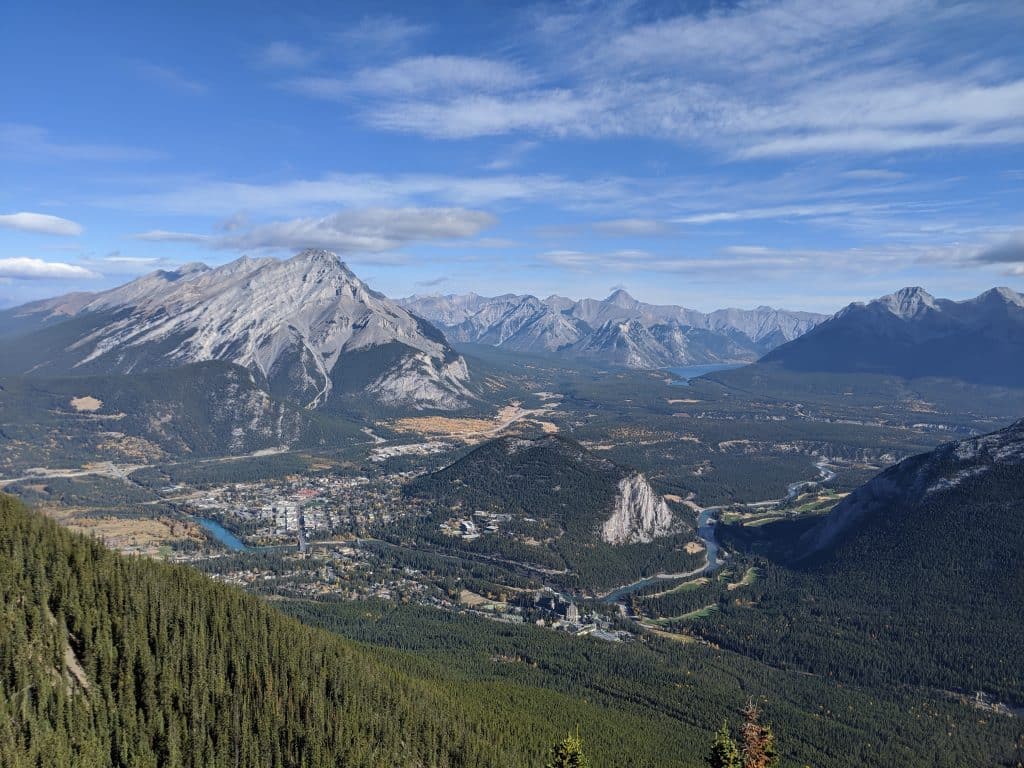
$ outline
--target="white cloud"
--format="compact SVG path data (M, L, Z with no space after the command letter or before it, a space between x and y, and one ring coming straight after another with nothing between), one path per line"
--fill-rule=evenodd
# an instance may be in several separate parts
M421 99L388 101L367 110L367 119L374 126L385 129L417 133L434 138L461 139L525 131L558 136L595 136L612 133L609 121L612 115L609 104L603 102L597 94L580 96L567 89L554 89L503 95L484 94L462 95L430 101Z
M526 155L538 147L538 142L532 141L518 141L506 147L492 160L482 166L484 170L498 171L506 170L520 164L525 159Z
M213 240L212 236L190 233L161 230L151 230L133 235L134 239L153 242L203 243Z
M1017 264L1024 268L1024 233L1018 233L1008 239L1003 240L987 247L980 251L975 257L976 262L991 264Z
M141 257L125 256L117 254L104 257L103 261L109 263L129 265L138 265L145 266L155 264L162 260L155 257Z
M945 7L930 0L858 1L825 4L817 0L750 1L651 20L649 10L627 2L540 18L532 35L523 37L512 50L533 64L529 75L509 60L425 55L335 77L300 80L292 86L317 97L339 98L356 90L368 95L360 106L367 122L379 128L448 139L515 134L585 137L642 136L709 145L741 158L830 153L887 153L941 147L1024 143L1024 85L1010 47L993 45L983 61L968 43L939 51L935 40L958 40L967 24L997 25L1010 11L984 3Z
M876 181L898 181L907 177L907 173L885 169L877 169L865 168L863 169L853 169L841 173L841 177L859 180Z
M658 258L648 252L639 250L620 250L607 253L595 253L570 250L553 250L541 254L537 257L540 262L556 266L580 270L584 270L594 268L631 270L635 268L657 263Z
M41 234L64 236L79 236L83 231L83 226L73 221L52 215L29 212L16 213L0 215L0 227Z
M231 235L220 239L223 244L234 249L287 248L322 247L346 253L353 252L377 253L396 249L405 243L429 240L440 240L473 236L497 221L488 213L463 209L430 209L406 208L402 209L369 209L357 211L347 211L317 219L297 219L258 226L246 232Z
M0 259L0 278L27 279L84 279L100 277L97 274L81 266L60 262L48 262L40 259L24 257Z
M424 36L429 29L427 26L411 22L406 19L391 15L380 15L382 16L365 17L342 32L339 38L348 43L363 46L369 49L392 49L404 47L414 39Z
M312 247L329 249L342 253L362 253L377 254L395 250L408 243L427 241L441 241L471 237L494 225L497 219L489 213L459 208L371 208L341 212L320 218L302 218L272 222L235 230L222 235L208 235L158 230L137 234L135 239L170 242L194 242L225 250L297 249Z
M886 204L875 205L856 202L843 202L831 204L803 204L771 207L708 212L679 217L678 222L693 225L702 225L752 220L832 217L861 213L880 212L885 210L890 206Z
M171 187L162 191L145 191L91 201L108 207L165 214L235 217L239 211L269 215L300 215L316 208L361 207L431 207L439 201L454 206L479 207L501 202L551 200L567 205L603 200L619 208L626 200L644 198L633 182L623 178L572 180L553 175L490 175L479 177L436 174L335 174L310 179L296 179L270 184L199 180L183 183L176 179Z
M437 56L422 56L406 58L385 67L362 69L352 77L351 86L352 90L390 94L421 94L425 91L457 91L478 90L488 92L502 91L525 85L532 79L516 66L506 62L484 58L449 55Z
M861 283L866 276L889 279L894 273L918 265L942 265L948 267L977 266L985 251L976 243L929 244L893 243L877 246L828 249L814 248L777 248L753 244L735 245L708 251L697 249L687 254L671 254L632 250L605 252L587 252L571 250L552 250L536 256L538 263L585 272L602 271L663 274L682 273L728 281L739 269L748 277L778 281L795 278L812 279L826 273L835 278L844 275ZM993 263L1010 263L1024 257L1024 242L1011 241L992 254L988 260Z

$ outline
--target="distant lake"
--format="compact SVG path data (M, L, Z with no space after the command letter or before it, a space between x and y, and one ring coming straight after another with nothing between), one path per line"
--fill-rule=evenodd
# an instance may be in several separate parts
M216 521L206 518L198 517L194 519L219 542L232 551L246 551L248 548L242 541Z
M749 364L747 363L720 363L716 364L708 364L678 367L671 367L664 369L681 379L672 382L673 385L684 386L688 386L690 380L717 371L735 369Z

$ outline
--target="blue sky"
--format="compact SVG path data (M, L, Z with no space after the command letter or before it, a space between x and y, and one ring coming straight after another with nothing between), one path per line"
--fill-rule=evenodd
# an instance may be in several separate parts
M952 299L970 296L994 285L1024 285L1024 3L905 0L509 4L253 3L13 3L6 6L0 32L0 234L0 305L76 290L100 290L151 270L195 260L217 265L245 254L285 256L306 245L334 249L372 286L394 296L418 292L522 292L599 297L620 286L642 299L704 309L765 304L826 312L915 283Z

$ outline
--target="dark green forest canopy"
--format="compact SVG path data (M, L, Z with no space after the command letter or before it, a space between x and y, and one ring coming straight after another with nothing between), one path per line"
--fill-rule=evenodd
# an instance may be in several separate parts
M761 526L721 525L717 532L726 545L775 558L776 562L759 559L765 575L754 588L755 609L726 600L718 613L693 626L694 632L712 642L768 663L868 686L910 685L971 695L978 689L1016 708L1024 706L1024 566L1024 462L957 459L955 445L908 460L886 472L858 493L867 495L877 486L879 495L870 514L830 549L796 561L791 551L804 533L796 524L780 523ZM994 435L1024 434L1024 424L1020 423Z
M954 766L1010 761L1016 732L1011 718L994 718L942 700L882 689L857 689L810 676L781 672L732 654L656 640L617 646L527 627L512 627L421 608L386 607L367 603L308 603L298 610L304 620L383 647L365 645L290 619L254 596L214 582L188 568L118 555L33 513L9 496L0 499L0 766L18 768L41 766L451 766L543 766L549 745L579 726L594 765L617 765L625 754L631 765L663 768L701 765L711 733L752 694L769 697L771 718L792 764L843 767L854 754L861 765Z
M419 681L354 644L286 617L253 596L213 582L190 569L114 554L95 542L67 532L7 496L0 496L0 699L0 765L12 768L42 765L81 766L459 766L526 765L543 754L549 733L528 722L509 721L461 698L441 681Z

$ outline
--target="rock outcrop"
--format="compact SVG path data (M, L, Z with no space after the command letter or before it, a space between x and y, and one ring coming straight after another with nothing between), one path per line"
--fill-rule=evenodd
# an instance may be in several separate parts
M649 543L655 539L671 533L673 522L672 513L666 501L654 492L644 475L637 473L620 480L612 514L604 523L601 530L601 539L607 543L615 545L635 543Z

